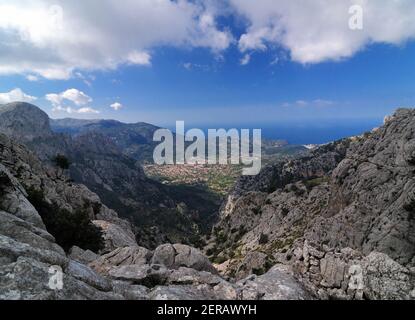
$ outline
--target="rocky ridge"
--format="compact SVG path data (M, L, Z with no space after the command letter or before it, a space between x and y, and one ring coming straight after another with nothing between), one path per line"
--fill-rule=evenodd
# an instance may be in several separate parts
M322 298L378 298L413 299L415 282L414 276L415 256L414 181L415 110L400 109L393 116L386 119L384 126L364 135L332 143L313 150L309 156L268 166L257 177L242 177L222 207L220 221L214 229L214 238L206 252L220 263L225 262L220 268L227 274L241 278L252 272L260 274L277 262L293 266L297 277ZM358 269L361 292L354 292L353 275Z

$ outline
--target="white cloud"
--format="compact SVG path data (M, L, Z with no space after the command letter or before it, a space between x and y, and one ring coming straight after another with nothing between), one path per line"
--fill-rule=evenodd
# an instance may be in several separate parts
M237 14L244 16L247 22L247 30L240 38L238 44L239 48L242 53L252 50L266 50L272 48L283 48L289 51L292 60L305 64L348 58L372 43L385 43L399 45L415 37L415 2L411 0L398 0L394 1L386 0L334 0L296 0L292 1L280 0L229 0ZM349 8L356 4L361 5L363 9L363 30L350 30L349 25Z
M90 114L97 114L101 113L99 111L94 109L90 107L85 107L81 108L77 110L76 109L76 113L78 113L83 114L81 113Z
M179 0L175 1L167 0L127 0L75 1L53 0L24 0L18 1L0 0L0 74L29 74L38 75L50 79L69 79L78 70L104 70L117 68L121 64L151 65L150 50L155 47L165 45L180 47L205 47L217 53L229 47L233 38L227 30L221 30L217 27L214 6L201 1Z
M83 106L91 102L92 102L92 98L87 95L83 92L76 89L68 89L60 94L61 99L65 99L71 101L78 106Z
M23 92L20 88L15 88L17 89L14 89L9 92L4 93L0 93L0 104L4 104L14 102L29 102L29 103L34 101L38 98L31 96Z
M114 103L109 106L116 111L121 110L119 109L123 108L123 105L121 103L117 102Z
M249 54L245 54L241 60L240 59L240 64L243 65L248 65L251 59L251 55Z
M26 79L31 82L35 82L39 80L39 78L37 76L33 75L28 75L27 74Z
M87 95L83 92L76 89L69 89L59 94L52 93L45 96L46 100L50 101L54 106L60 105L66 100L71 102L75 104L77 106L84 106L93 101L92 98Z
M147 66L151 65L151 56L147 52L143 52L133 51L128 55L127 59L129 63L137 65L143 65Z
M58 94L54 93L46 94L45 99L49 101L53 105L52 111L55 112L78 113L82 114L93 113L99 113L99 111L86 106L94 100L83 92L73 88ZM67 102L71 103L78 108L71 107L64 104Z
M335 102L330 100L321 99L307 100L300 100L302 99L291 102L286 102L281 105L283 107L325 107L330 106L335 104Z

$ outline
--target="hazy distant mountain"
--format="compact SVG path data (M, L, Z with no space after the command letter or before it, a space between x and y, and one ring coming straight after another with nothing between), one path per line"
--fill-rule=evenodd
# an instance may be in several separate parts
M60 120L51 119L50 122L52 130L59 133L67 133L76 136L84 133L93 131L102 134L111 139L112 142L119 147L122 153L141 162L152 162L154 147L158 144L153 142L153 133L160 128L150 124L141 122L132 124L128 124L113 120L88 120L68 119L58 119Z
M102 120L93 120L79 119L69 118L66 118L62 119L51 119L49 120L51 129L55 132L65 133L76 134L74 133L79 133L81 127L82 127L89 124L95 123L100 121Z

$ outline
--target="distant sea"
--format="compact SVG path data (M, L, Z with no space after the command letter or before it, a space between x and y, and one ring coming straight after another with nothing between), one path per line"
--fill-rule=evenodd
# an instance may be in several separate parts
M370 121L368 122L358 122L345 124L339 123L335 124L331 123L327 123L323 125L272 125L260 125L257 127L262 129L262 137L269 139L281 139L286 140L291 144L298 144L302 145L309 144L322 144L348 137L362 134L382 125L382 121Z
M186 130L193 128L199 128L207 132L208 128L217 129L222 128L227 129L232 128L243 129L262 129L262 138L275 140L279 139L286 140L291 144L301 145L312 144L322 144L348 137L362 134L382 125L382 120L350 120L348 121L325 121L324 123L320 122L317 124L311 123L269 124L255 124L245 125L227 124L207 126L201 126L186 124Z

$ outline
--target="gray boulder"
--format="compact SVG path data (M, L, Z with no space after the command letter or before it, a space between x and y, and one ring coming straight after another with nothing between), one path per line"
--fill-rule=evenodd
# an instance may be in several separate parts
M151 258L152 254L148 249L141 247L136 246L132 247L118 248L111 252L100 257L89 264L91 268L92 268L100 274L107 275L109 271L115 267L133 265L143 265L148 264Z
M167 268L176 269L180 267L185 267L194 269L200 271L206 271L214 274L218 272L217 271L206 256L202 254L199 250L189 246L180 244L167 244L159 246L155 249L152 260L152 263L164 264Z
M102 230L105 244L104 252L110 252L118 248L130 246L137 246L137 241L136 243L135 237L131 229L127 229L113 223L107 221L99 220L95 220L92 222Z
M112 282L113 290L114 293L122 295L125 299L130 300L149 300L148 296L149 290L147 287L140 285L135 285L130 282L116 280Z
M70 258L79 262L86 265L97 259L98 259L99 256L95 253L89 250L84 250L76 246L74 246L70 249L69 256Z
M160 300L164 301L179 300L213 300L214 298L211 288L205 285L198 286L182 285L172 285L168 286L158 286L149 293L149 298L152 300Z
M91 268L76 261L70 260L68 265L65 270L66 274L84 282L100 290L108 292L112 290L112 285L108 280L94 272Z
M298 281L295 277L290 267L282 265L276 265L264 275L260 276L251 276L238 282L237 285L241 287L241 295L244 300L254 299L269 300L311 300L313 297Z
M116 267L112 268L109 272L110 277L115 280L130 281L135 284L140 284L144 285L148 287L153 287L157 285L162 285L167 281L168 275L171 272L165 268L167 267L160 265L153 264L151 265L128 265Z
M180 267L180 268L171 272L168 276L167 283L177 285L177 284L184 285L192 285L207 284L213 286L217 285L220 283L225 281L220 277L211 273L204 271L199 271L190 268Z

